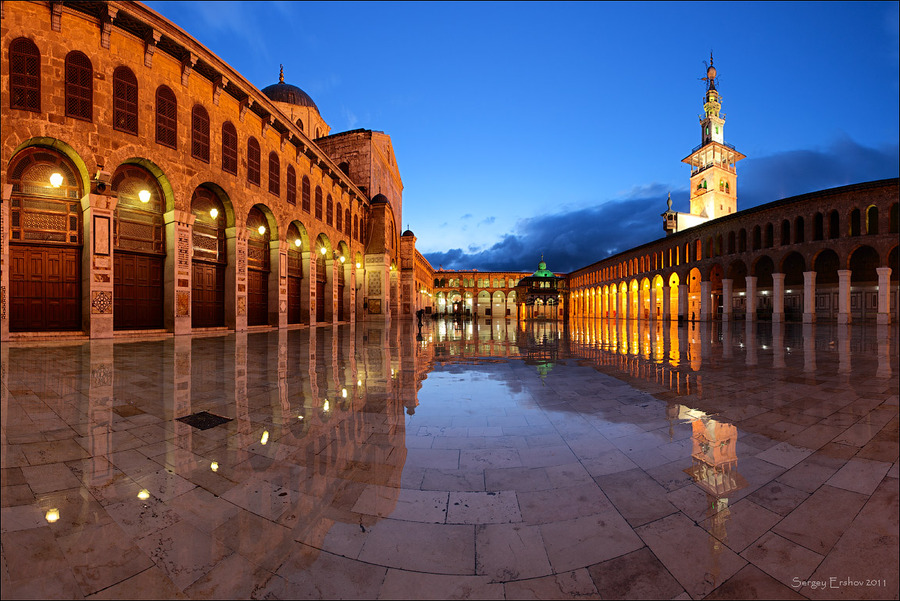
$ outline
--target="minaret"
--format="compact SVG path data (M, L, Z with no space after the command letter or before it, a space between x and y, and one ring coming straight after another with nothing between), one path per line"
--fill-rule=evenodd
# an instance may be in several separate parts
M724 141L724 130L725 114L721 112L722 99L717 89L716 80L717 72L713 64L712 52L705 80L707 89L704 98L704 114L699 116L701 129L701 142L683 162L691 165L691 183L690 214L697 217L713 219L736 212L737 208L736 195L736 163L746 157Z

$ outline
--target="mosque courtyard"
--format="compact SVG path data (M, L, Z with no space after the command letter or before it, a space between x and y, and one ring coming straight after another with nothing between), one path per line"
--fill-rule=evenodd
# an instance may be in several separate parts
M469 321L434 318L418 329L414 321L155 337L14 342L2 345L2 598L464 598L506 599L630 598L898 598L898 327L869 324L678 323L597 319L557 322Z

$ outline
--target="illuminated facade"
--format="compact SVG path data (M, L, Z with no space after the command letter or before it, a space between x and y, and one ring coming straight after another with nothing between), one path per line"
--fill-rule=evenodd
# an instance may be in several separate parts
M0 326L3 337L77 335L101 338L128 331L173 333L321 324L414 315L432 280L401 264L402 182L389 135L368 129L333 133L312 98L283 79L261 91L175 25L139 3L3 2L2 112L2 281L0 285ZM407 253L424 271L431 269L413 246Z

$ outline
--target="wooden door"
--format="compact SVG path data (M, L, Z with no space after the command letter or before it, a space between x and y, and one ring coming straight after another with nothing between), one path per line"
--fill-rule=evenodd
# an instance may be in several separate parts
M160 329L164 327L163 292L164 257L155 255L147 255L118 251L114 252L114 330Z
M81 249L31 246L10 244L10 331L64 331L81 329Z
M254 269L248 269L248 279L247 322L249 326L264 325L268 325L268 272Z
M221 327L225 325L225 266L220 264L203 262L194 260L192 264L192 327Z

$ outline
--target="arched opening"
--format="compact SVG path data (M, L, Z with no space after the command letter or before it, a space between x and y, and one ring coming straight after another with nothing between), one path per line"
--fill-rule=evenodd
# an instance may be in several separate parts
M784 219L781 224L781 236L780 245L785 246L791 244L790 237L790 223L788 219Z
M850 214L849 233L850 236L859 236L861 233L861 215L859 209L853 209Z
M678 307L679 297L679 291L680 279L677 273L673 272L670 276L668 281L669 289L669 293L670 309L669 314L672 319L677 319L679 315Z
M871 246L861 246L854 250L849 258L848 267L851 271L850 284L850 310L853 317L867 319L876 317L878 309L878 294L877 289L878 279L877 268L881 265L879 253Z
M747 266L743 261L739 260L731 263L728 268L727 273L727 278L732 280L732 290L733 296L731 300L732 314L736 317L741 318L746 315L746 277L748 274Z
M191 211L195 218L193 226L192 239L193 250L192 263L191 321L193 327L220 327L225 325L225 286L227 262L226 230L227 224L227 215L223 204L218 195L210 189L201 186L194 191L191 203Z
M813 241L819 241L824 240L824 217L821 212L817 212L814 217L813 234Z
M492 316L499 317L505 316L505 294L501 291L495 291L492 296L491 312Z
M331 244L326 236L320 235L317 240L314 250L316 266L315 278L316 318L317 323L324 322L330 317L333 310L333 299L326 297L326 288L329 281L328 272L329 263L328 259L331 252Z
M350 255L350 251L345 242L341 241L338 245L337 251L335 257L337 264L335 285L337 289L336 297L338 315L337 316L338 321L346 321L348 313L347 308L349 305L349 295L345 298L348 292L346 285L346 281L351 267L347 260Z
M795 219L794 226L794 243L803 243L805 240L805 222L803 216L799 216Z
M304 301L304 253L309 254L309 246L308 237L305 229L300 223L295 221L290 224L287 235L287 278L288 314L287 319L289 324L295 324L308 323L309 313Z
M697 320L700 316L701 301L700 294L701 275L699 269L695 268L690 270L688 278L688 316L691 321Z
M645 319L649 319L651 315L650 290L651 290L650 281L648 278L642 278L640 285L640 316Z
M889 233L896 233L900 232L900 210L898 210L898 203L893 203L890 208L889 225Z
M837 285L839 281L838 270L842 269L837 253L831 249L825 249L817 255L813 261L813 269L816 273L816 296L815 303L817 318L827 318L832 316L833 311L837 311L838 294Z
M832 210L829 216L829 239L835 239L839 238L840 234L840 218L839 214L837 210Z
M774 228L772 223L767 223L765 230L765 248L772 248L774 245Z
M762 233L761 229L759 225L753 227L753 245L752 250L760 250L762 246Z
M806 270L805 261L802 255L797 252L792 252L783 259L781 264L780 271L785 274L784 283L784 311L786 319L800 319L802 315L803 290L804 280L803 274Z
M738 252L747 252L747 234L746 230L742 228L739 235L739 245Z
M55 331L80 330L82 326L81 311L82 213L80 200L84 194L78 169L69 159L57 151L32 146L17 154L11 162L6 175L13 191L10 200L9 287L10 316L9 321L10 331Z
M477 296L478 310L480 315L482 315L490 317L492 313L491 312L491 296L489 292L485 290L481 290Z
M115 248L114 255L114 330L160 329L164 327L164 288L166 248L164 214L166 207L166 200L156 177L142 166L135 164L123 164L116 171L112 180L112 188L118 197L115 214L114 233Z
M866 233L872 235L879 233L878 222L878 206L872 205L866 209Z
M255 205L248 213L246 228L248 236L247 251L247 326L268 325L268 296L270 265L270 247L271 233L268 221L261 205Z
M710 286L710 302L711 312L717 315L721 315L723 310L723 286L722 282L724 275L724 269L720 264L715 264L711 267L709 276Z

